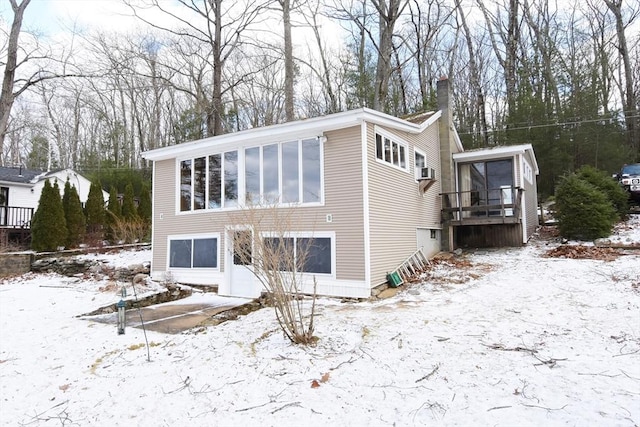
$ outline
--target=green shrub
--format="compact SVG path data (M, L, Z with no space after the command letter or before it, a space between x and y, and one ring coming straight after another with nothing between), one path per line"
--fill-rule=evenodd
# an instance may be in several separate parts
M67 231L65 216L59 189L56 182L52 187L48 180L46 180L41 194L37 209L33 216L31 229L32 237L31 247L36 251L55 251L58 247L66 245Z
M612 204L604 193L596 187L585 180L579 178L575 173L563 178L556 190L556 217L560 234L565 238L590 240L610 235L617 216L616 212Z
M114 234L114 228L116 223L121 217L121 206L118 199L118 193L116 187L111 186L110 191L108 204L107 211L105 215L106 233L106 238L110 241L116 241Z
M125 187L123 198L122 211L122 218L128 220L132 220L137 218L137 213L135 204L134 200L134 196L133 185L129 182Z
M121 216L121 206L118 199L118 193L116 187L111 187L110 190L108 205L108 209L111 214L118 218L122 217Z
M86 204L86 214L87 230L95 239L101 239L103 230L105 223L105 215L104 198L101 186L99 182L92 182L91 185Z
M86 229L86 220L76 187L71 185L69 179L65 184L64 192L62 202L67 229L66 245L68 248L75 247L84 240Z
M629 207L628 204L628 195L620 185L605 172L588 165L585 165L578 170L576 174L579 178L590 183L604 193L611 203L616 212L616 220L624 219L627 216Z
M147 224L151 224L152 209L151 190L148 183L146 181L142 184L140 196L140 201L138 209L138 214L141 219Z

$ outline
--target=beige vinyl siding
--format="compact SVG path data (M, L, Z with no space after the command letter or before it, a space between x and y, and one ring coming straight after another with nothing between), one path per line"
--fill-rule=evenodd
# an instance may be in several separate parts
M324 170L325 188L325 206L317 209L323 214L323 221L328 213L334 218L332 223L323 223L323 229L336 231L336 267L338 280L365 280L364 220L361 128L356 126L346 129L326 133L327 139L325 146Z
M164 272L166 269L167 245L167 241L166 237L169 230L165 218L171 221L170 217L175 215L175 191L167 191L176 188L175 160L166 160L154 162L153 199L153 224L152 251L151 272Z
M438 127L435 123L419 135L414 135L397 132L389 129L384 129L409 144L409 170L406 172L390 166L377 160L375 152L375 128L372 124L367 126L370 223L371 280L373 286L386 282L386 274L394 269L417 249L416 228L440 228L440 174ZM427 165L436 170L436 181L423 196L419 191L419 185L415 178L414 163L414 150L416 146L427 155Z
M336 280L363 281L365 276L363 202L360 127L356 126L350 128L326 133L327 140L324 144L324 206L303 206L292 209L281 208L282 215L288 217L292 224L290 232L336 232ZM177 170L175 160L157 161L155 166L154 199L155 207L154 216L153 257L152 271L161 272L167 270L167 239L169 235L181 234L220 233L219 270L224 271L226 250L224 234L227 226L241 225L247 218L246 214L238 210L216 211L203 210L198 212L176 213ZM333 221L329 223L325 221L328 214L332 216Z

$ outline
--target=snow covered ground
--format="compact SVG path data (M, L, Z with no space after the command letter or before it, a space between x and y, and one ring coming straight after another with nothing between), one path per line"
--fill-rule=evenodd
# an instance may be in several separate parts
M557 425L632 426L640 424L640 251L630 251L612 261L542 257L559 243L539 239L522 248L468 252L437 264L422 283L406 286L393 298L375 302L347 303L332 299L320 299L316 323L317 347L303 347L290 344L279 330L272 309L264 309L214 327L200 328L176 335L148 332L149 357L141 329L128 328L125 335L117 335L115 327L74 317L118 300L114 287L105 281L29 274L0 283L0 424L10 426L330 426L410 426L443 425L553 426ZM97 256L117 266L150 260L149 251ZM627 241L640 241L640 216L635 216L615 237Z

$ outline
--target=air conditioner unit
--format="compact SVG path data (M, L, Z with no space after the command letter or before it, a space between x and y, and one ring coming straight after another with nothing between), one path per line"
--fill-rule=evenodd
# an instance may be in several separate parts
M424 167L420 169L420 173L419 180L434 180L435 178L435 170L432 168Z

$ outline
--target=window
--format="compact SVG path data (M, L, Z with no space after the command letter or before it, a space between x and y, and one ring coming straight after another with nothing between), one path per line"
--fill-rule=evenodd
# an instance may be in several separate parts
M209 197L208 208L219 208L222 206L221 201L221 180L222 162L220 154L217 154L209 156Z
M170 240L169 249L169 268L217 268L218 264L218 237L208 237L206 238L184 239L174 239Z
M262 147L263 153L263 192L262 192L264 200L267 204L273 204L279 202L279 155L278 144L272 144Z
M279 148L278 144L271 144L260 147L254 147L245 149L245 199L248 204L254 203L259 204L263 202L269 204L279 203Z
M320 203L322 199L322 143L319 138L306 139L246 148L239 151L232 151L180 161L179 181L180 185L180 212L207 209L236 208L243 203L249 204L312 203ZM399 159L405 157L404 148L398 153Z
M332 274L332 238L328 237L265 237L264 240L265 249L270 250L275 256L266 258L273 258L274 260L271 267L280 271L291 271L295 269L298 272L317 274Z
M503 203L510 204L513 199L513 164L512 159L504 159L500 160L482 161L470 163L463 163L459 165L460 187L463 194L469 199L464 202L471 206L480 206L485 207L499 205ZM472 215L479 216L490 216L503 214L498 210L487 210L475 210Z
M224 207L236 207L238 204L238 152L236 151L224 152L224 188L223 186L224 194Z
M304 258L300 260L301 265L298 267L300 271L308 273L331 274L331 238L298 238L296 243L296 249L303 254Z
M298 141L293 141L282 144L282 162L283 166L282 171L282 203L294 203L299 202L300 183L299 172L299 145Z
M204 157L194 159L194 204L193 209L196 210L205 209L206 184L206 158Z
M380 133L376 133L376 158L381 161L385 162L402 169L407 170L407 158L406 154L408 150L407 145L392 139L392 138Z
M418 150L414 150L415 162L415 175L416 179L418 179L422 177L422 168L426 167L426 155Z
M302 155L303 177L303 203L307 203L320 202L321 198L321 172L320 149L320 143L318 139L315 138L302 141Z
M191 187L191 160L185 160L181 162L180 173L180 211L186 211L191 210L191 196L192 192Z
M260 186L261 177L260 176L260 147L254 147L245 149L245 195L247 203L259 202L261 193Z

